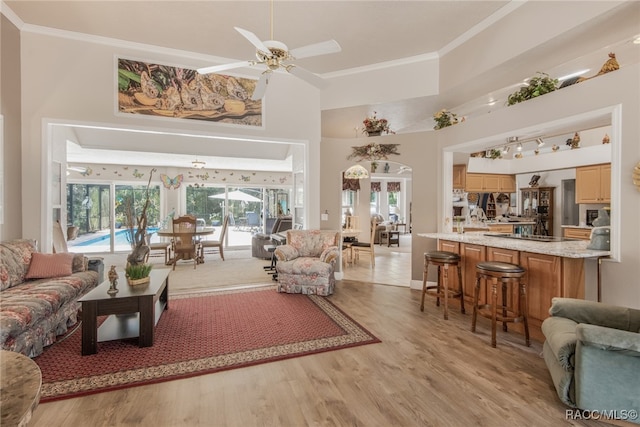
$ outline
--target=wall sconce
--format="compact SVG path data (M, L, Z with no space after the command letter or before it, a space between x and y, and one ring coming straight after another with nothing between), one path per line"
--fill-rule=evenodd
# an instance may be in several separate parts
M350 179L364 179L369 177L369 173L363 166L359 165L355 165L350 167L345 171L345 178Z
M192 161L192 167L196 169L202 169L206 166L206 162L202 161L199 161L196 157L196 160Z

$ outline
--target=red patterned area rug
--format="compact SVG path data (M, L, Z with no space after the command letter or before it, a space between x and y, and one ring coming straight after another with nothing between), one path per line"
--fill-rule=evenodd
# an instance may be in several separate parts
M273 287L231 291L170 296L169 308L162 315L156 327L154 345L146 348L138 348L136 339L132 339L99 343L97 355L81 356L81 332L80 328L63 340L47 348L44 353L34 359L42 371L43 381L40 401L44 402L205 374L257 364L372 343L381 342L324 297L277 293Z

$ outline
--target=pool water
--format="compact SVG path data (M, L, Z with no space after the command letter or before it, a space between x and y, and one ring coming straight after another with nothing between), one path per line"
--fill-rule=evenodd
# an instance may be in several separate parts
M110 234L104 234L106 235L97 236L93 238L74 244L74 246L109 245ZM127 237L129 230L125 229L115 230L115 246L130 245L130 243ZM147 227L147 233L151 235L155 233L159 229L156 227Z

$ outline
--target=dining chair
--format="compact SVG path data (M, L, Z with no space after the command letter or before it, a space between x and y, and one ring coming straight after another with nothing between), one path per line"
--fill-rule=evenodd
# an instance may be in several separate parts
M201 253L200 255L201 259L204 259L204 253L214 253L219 252L221 258L224 262L224 255L223 251L225 235L228 228L230 222L233 218L231 214L227 214L224 219L219 238L215 240L202 240L200 243L201 247L200 248ZM207 252L206 249L211 249Z
M146 240L149 250L146 257L145 262L147 264L149 257L158 257L164 255L165 261L165 265L169 265L172 259L172 243L168 241L163 241L161 236L160 238L161 240L157 242L151 242L151 234L146 234Z
M345 219L345 229L350 230L359 230L360 226L359 221L359 217L357 216L346 216Z
M192 216L188 215L173 219L173 231L172 250L174 255L173 258L173 271L178 260L189 260L193 259L194 263L194 269L196 268L198 261L198 257L200 249L200 243L195 240L196 224L196 218Z
M354 264L358 261L359 257L359 252L370 252L371 266L374 267L375 265L375 239L376 227L377 223L374 219L371 224L371 231L370 238L369 242L356 242L352 243L351 248L353 252L353 260Z

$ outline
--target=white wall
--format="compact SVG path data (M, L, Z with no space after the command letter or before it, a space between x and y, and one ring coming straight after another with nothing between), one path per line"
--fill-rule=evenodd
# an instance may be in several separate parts
M42 169L47 135L43 131L46 123L81 123L131 127L162 127L169 130L220 133L233 136L273 138L305 145L310 156L306 168L310 178L306 184L308 189L307 199L310 224L319 223L318 195L320 183L319 179L320 99L318 90L292 76L280 75L270 81L269 94L265 97L264 118L264 129L238 128L208 122L191 120L160 120L156 118L116 114L116 57L138 58L146 61L197 68L195 61L186 57L170 57L165 54L157 54L64 38L32 33L23 33L21 49L22 67L22 141L22 175L24 192L22 202L23 228L21 236L46 241L52 233L40 224L45 213L39 196L43 191Z

